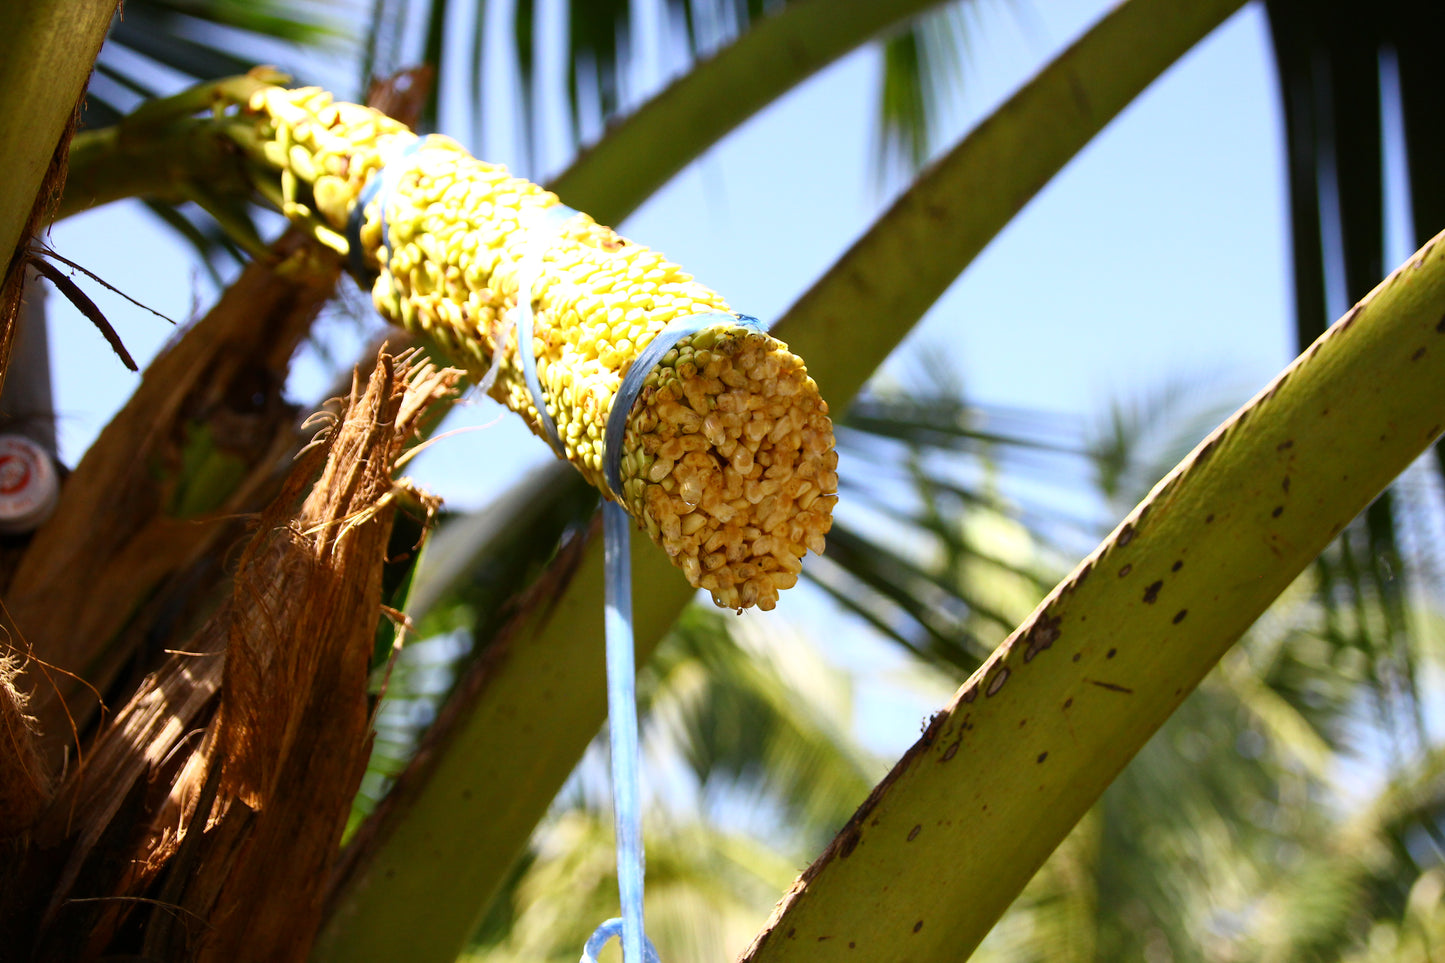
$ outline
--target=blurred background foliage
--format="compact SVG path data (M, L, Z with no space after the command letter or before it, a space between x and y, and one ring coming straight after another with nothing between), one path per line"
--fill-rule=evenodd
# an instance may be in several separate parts
M865 748L855 701L859 688L892 688L936 705L1028 613L1048 588L1224 414L1208 382L1164 383L1086 414L1000 409L969 399L948 369L921 359L907 377L874 385L838 422L843 462L871 469L843 476L843 499L826 558L807 570L820 616L782 638L695 604L643 672L641 687L649 782L649 923L665 960L718 959L744 946L797 870L833 835L888 764ZM1440 699L1441 464L1425 460L1351 526L1179 710L1056 853L978 953L984 960L1429 960L1445 951L1445 753L1427 721ZM439 70L424 125L435 123L439 99L456 95L474 105L473 129L452 132L485 157L484 111L511 113L537 169L546 116L561 111L572 151L582 149L651 93L632 83L638 3L656 2L676 72L716 51L783 4L761 0L514 0L499 19L485 0L265 0L129 0L97 67L83 123L101 127L156 93L274 62L304 83L349 64L357 98L367 79L425 60ZM1431 69L1445 49L1445 13L1434 3L1271 0L1268 6L1286 115L1300 347L1383 275L1382 77L1398 91L1409 163L1413 233L1422 241L1445 223L1445 192L1437 165L1445 134ZM373 808L435 717L459 671L487 650L513 592L586 522L593 502L565 482L529 480L474 517L446 517L411 592L420 631L387 670L384 643L377 661L378 738L355 818ZM472 961L571 960L595 922L616 913L602 737L598 737L474 938ZM980 43L973 2L943 4L882 41L874 163L883 179L911 174L938 148L939 117L959 91L969 50ZM237 246L198 210L220 208L261 234L268 222L233 202L204 197L181 207L150 205L217 272ZM846 671L820 651L829 624L866 627L902 654L882 672ZM500 91L484 67L485 30L507 21L517 80Z

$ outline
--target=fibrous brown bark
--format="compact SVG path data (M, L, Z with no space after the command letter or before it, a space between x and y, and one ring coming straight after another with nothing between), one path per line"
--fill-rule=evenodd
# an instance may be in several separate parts
M41 819L39 853L65 853L36 939L34 959L85 958L122 949L159 960L290 960L304 958L319 920L324 887L371 744L367 682L380 607L381 577L395 496L391 468L429 405L453 393L459 374L382 355L366 386L356 384L340 418L295 466L240 560L230 599L196 636L145 680Z
M237 581L219 714L213 725L221 774L218 805L229 807L213 823L200 847L199 870L187 884L181 904L211 923L195 959L224 961L304 959L319 921L324 888L317 885L329 872L371 744L367 683L381 596L381 577L391 517L392 467L426 405L452 392L459 374L426 366L411 374L383 354L363 394L358 385L331 442L324 471L292 524L261 535L248 552Z
M234 516L266 503L295 444L295 412L280 395L291 355L334 290L340 265L297 234L289 234L273 247L274 260L250 264L211 311L153 361L133 396L105 429L66 482L55 515L36 534L5 597L9 620L31 653L74 675L26 673L51 765L58 766L72 740L72 721L82 732L100 707L97 698L145 653L146 635L169 604L164 583L237 533Z

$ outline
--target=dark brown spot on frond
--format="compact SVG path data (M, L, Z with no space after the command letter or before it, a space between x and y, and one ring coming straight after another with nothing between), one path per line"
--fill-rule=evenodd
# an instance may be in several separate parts
M1181 609L1173 618L1173 624L1178 624L1182 622L1187 615L1187 609Z
M1098 680L1085 680L1098 687L1124 694L1133 694L1133 690L1124 686Z
M1049 648L1060 636L1061 617L1051 617L1046 612L1037 618L1026 634L1027 646L1024 656L1025 662L1029 662L1040 652Z
M1156 600L1163 586L1163 580L1157 580L1146 587L1142 601L1147 604L1153 604Z
M1272 510L1271 515L1273 518L1277 518L1281 516L1284 510L1284 505L1279 505Z

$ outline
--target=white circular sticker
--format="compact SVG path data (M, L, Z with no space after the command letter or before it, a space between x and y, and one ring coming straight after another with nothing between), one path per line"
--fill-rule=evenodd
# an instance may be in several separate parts
M0 436L0 533L19 533L33 530L46 520L55 507L59 492L58 478L49 455L37 444L24 436L9 434Z

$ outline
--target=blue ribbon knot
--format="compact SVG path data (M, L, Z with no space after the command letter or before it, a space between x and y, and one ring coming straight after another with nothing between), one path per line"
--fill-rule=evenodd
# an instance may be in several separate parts
M367 265L360 236L365 217L365 210L375 199L380 198L380 236L382 245L390 245L387 235L386 208L401 177L411 166L410 160L423 145L426 138L418 137L386 158L381 168L373 172L361 191L348 216L345 233L348 243L348 265L354 277L360 282L374 281L377 273Z

